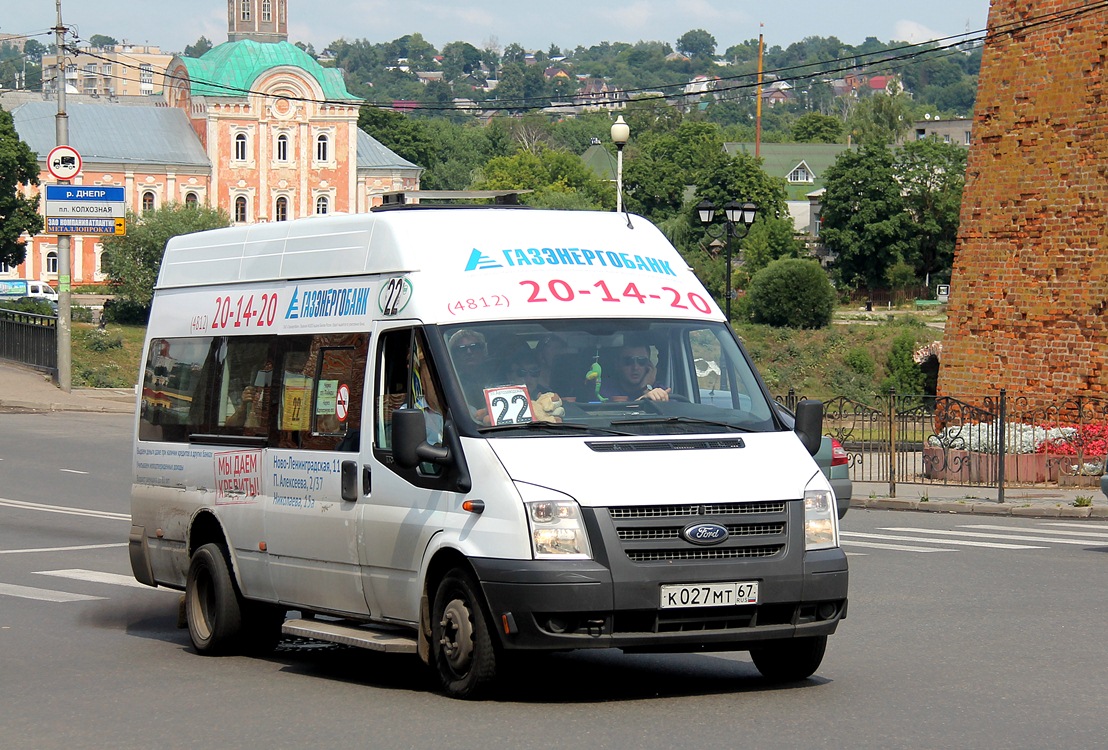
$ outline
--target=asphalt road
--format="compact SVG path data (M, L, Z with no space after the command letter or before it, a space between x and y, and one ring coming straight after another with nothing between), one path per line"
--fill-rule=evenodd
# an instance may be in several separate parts
M269 658L205 658L192 653L186 631L176 628L177 593L144 587L132 581L126 555L131 416L0 414L0 748L23 748L372 747L533 748L818 747L871 748L1085 748L1103 745L1107 723L1102 699L1108 686L1108 574L1108 523L852 510L844 522L844 545L851 556L851 608L816 677L800 685L774 688L762 681L745 654L629 656L617 652L559 655L537 663L509 683L497 699L473 704L443 698L415 658L288 642Z

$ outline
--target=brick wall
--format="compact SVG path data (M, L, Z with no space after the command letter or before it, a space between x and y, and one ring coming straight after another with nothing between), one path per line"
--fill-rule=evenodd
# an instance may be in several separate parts
M1040 403L1077 395L1108 397L1108 79L1108 6L1083 0L992 0L989 18L990 35L984 50L951 289L951 299L938 387L940 394L974 402L1005 387L1011 396L1025 395Z

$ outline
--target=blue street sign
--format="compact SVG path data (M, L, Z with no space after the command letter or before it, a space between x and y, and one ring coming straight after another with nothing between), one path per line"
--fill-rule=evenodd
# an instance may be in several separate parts
M125 187L70 185L46 185L46 200L51 201L111 202L125 202Z

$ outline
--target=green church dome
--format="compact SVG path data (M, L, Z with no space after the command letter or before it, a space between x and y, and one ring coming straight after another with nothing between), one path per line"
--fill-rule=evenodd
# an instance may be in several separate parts
M256 42L249 39L225 43L211 49L199 59L182 57L190 78L192 96L217 97L240 97L253 90L256 79L273 68L283 66L298 68L316 80L322 89L324 98L328 100L361 101L346 90L341 71L324 67L300 48L286 41L274 42Z

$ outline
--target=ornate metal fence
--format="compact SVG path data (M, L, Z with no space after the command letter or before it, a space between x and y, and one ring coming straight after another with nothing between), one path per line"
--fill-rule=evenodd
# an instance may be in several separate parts
M951 398L887 393L867 404L844 397L835 397L824 403L824 431L839 441L847 452L852 480L888 483L894 496L896 482L998 487L1001 500L1006 485L1047 484L1065 486L1098 486L1108 452L1108 398L1081 396L1053 399L1024 395L1009 397L1004 389L975 404ZM802 397L791 391L777 400L792 409Z

